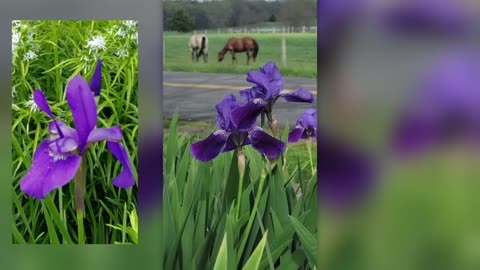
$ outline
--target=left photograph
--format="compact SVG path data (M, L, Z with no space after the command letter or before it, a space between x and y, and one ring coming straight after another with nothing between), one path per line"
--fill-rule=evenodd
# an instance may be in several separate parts
M138 244L137 192L138 184L137 166L138 159L138 23L134 20L63 21L48 20L14 20L12 24L12 150L12 243L19 244Z

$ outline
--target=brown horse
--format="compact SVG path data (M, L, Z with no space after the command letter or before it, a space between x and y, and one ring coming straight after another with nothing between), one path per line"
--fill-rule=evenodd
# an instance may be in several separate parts
M246 52L247 58L247 64L248 66L251 57L253 57L253 61L255 64L256 57L258 53L259 49L258 42L257 44L256 40L250 37L245 37L241 38L230 38L227 42L223 49L219 52L218 57L218 61L221 62L224 58L225 54L229 51L232 55L232 62L239 64L236 58L235 53L240 52Z

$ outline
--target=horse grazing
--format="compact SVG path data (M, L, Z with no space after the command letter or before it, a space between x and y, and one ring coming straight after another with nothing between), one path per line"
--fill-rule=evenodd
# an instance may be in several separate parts
M253 62L255 62L259 49L258 42L257 44L256 40L250 37L245 37L241 38L230 38L227 42L223 49L219 52L218 57L218 61L221 62L224 58L225 54L229 51L232 55L232 62L239 64L236 58L235 53L240 52L246 52L247 58L247 64L248 66L251 57L253 57Z
M203 56L203 59L205 63L207 62L208 58L208 39L206 35L202 34L195 34L190 37L190 39L188 45L190 49L192 57L192 61L198 62L200 56Z

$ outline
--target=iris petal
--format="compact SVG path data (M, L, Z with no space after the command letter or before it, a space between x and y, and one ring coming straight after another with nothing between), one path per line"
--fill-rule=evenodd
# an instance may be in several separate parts
M207 137L203 140L194 143L190 145L190 151L193 156L197 159L201 161L206 162L214 158L220 154L226 147L228 138L230 134L222 130L218 130Z
M49 142L50 141L46 140L39 145L34 154L32 164L27 173L21 181L20 184L20 189L25 193L33 197L40 199L44 199L47 194L53 190L66 184L74 177L81 163L81 157L73 154L59 155L55 155L51 153L48 146Z
M78 145L78 143L74 138L70 137L62 137L64 138L59 138L54 140L49 143L49 150L54 154L65 154L70 153L76 149L77 149Z
M35 89L33 94L33 98L36 105L43 111L52 119L54 119L53 113L52 113L45 96L44 93L40 90L39 89Z
M93 75L90 82L90 88L93 92L95 97L99 96L100 95L101 85L101 75L102 65L102 61L99 59L97 62L96 67L94 71Z
M120 126L113 126L115 127L105 128L97 128L93 130L92 131L89 135L87 142L89 144L101 141L121 141L123 138L121 128Z
M288 135L288 142L290 143L294 143L298 142L301 138L303 133L304 133L304 128L300 126L297 126L296 128L291 131Z
M254 128L249 133L249 139L250 137L252 147L262 154L266 155L269 158L276 158L285 150L286 146L283 142L271 136L258 128Z
M61 133L66 137L71 137L78 140L78 138L77 131L74 129L66 125L66 124L59 120L54 120L56 121L52 121L49 125L49 133L52 135L57 135ZM60 129L60 132L57 130Z
M231 112L231 120L235 127L239 130L249 130L255 125L257 118L267 105L265 101L258 99L249 102L243 106L239 107L235 109Z
M78 132L80 153L83 153L90 132L95 128L97 121L97 107L95 102L93 93L85 80L81 76L77 75L68 82L67 87L66 98L70 107L77 132Z
M280 94L286 101L291 102L304 102L311 103L314 101L314 97L312 93L308 90L304 88L300 87L293 92L285 91L280 92Z
M133 176L132 169L128 155L125 149L121 144L117 142L113 142L109 141L107 144L108 148L115 158L120 161L123 167L121 173L112 180L113 185L123 188L128 188L134 185L135 183Z
M255 97L254 96L253 88L250 88L242 90L239 91L239 95L247 102L248 102L252 101Z

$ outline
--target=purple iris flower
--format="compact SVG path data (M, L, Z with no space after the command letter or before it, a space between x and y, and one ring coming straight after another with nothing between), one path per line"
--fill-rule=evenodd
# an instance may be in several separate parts
M284 79L275 63L271 62L267 62L259 71L250 71L247 75L247 81L256 84L253 87L240 91L240 95L247 103L231 112L232 123L239 129L244 130L254 125L259 114L266 113L269 121L273 121L271 113L273 105L280 96L289 102L305 102L312 103L314 99L313 94L305 88L298 87L294 92L283 90L284 84Z
M470 26L471 19L466 8L462 5L461 1L451 0L408 0L388 10L384 18L384 23L389 30L396 32L413 33L411 32L420 33L455 34L464 33Z
M296 126L288 135L288 143L295 143L302 139L312 138L316 138L317 126L317 113L316 109L306 109L297 121Z
M352 145L342 142L323 132L319 132L317 138L317 150L319 154L317 160L318 192L320 201L330 208L337 210L349 210L359 203L366 199L374 186L375 181L377 174L377 168L371 156L364 151Z
M434 146L460 139L480 144L480 79L478 71L480 70L480 55L477 53L455 52L442 57L422 79L418 88L407 105L401 112L394 127L393 136L393 149L398 154L410 154L419 153Z
M32 165L20 183L20 187L23 192L39 199L44 199L49 192L70 182L80 168L82 159L91 144L101 141L107 141L108 148L115 158L119 160L123 167L122 171L113 181L113 185L127 189L135 184L131 165L126 150L120 143L123 138L120 125L109 128L96 128L97 120L97 108L93 90L100 89L100 76L93 75L91 85L94 89L78 74L68 82L66 89L66 98L72 113L75 129L56 119L53 114L43 92L37 88L34 92L34 103L53 120L49 125L49 136L37 148L33 156Z
M197 159L205 162L213 159L221 153L233 150L249 144L260 153L265 155L269 158L277 158L285 149L286 145L263 131L260 127L256 127L253 122L251 126L245 126L240 129L232 122L232 112L237 109L242 107L242 103L238 102L233 94L228 94L216 107L217 113L216 124L220 129L211 134L203 140L191 144L190 149L193 156Z

